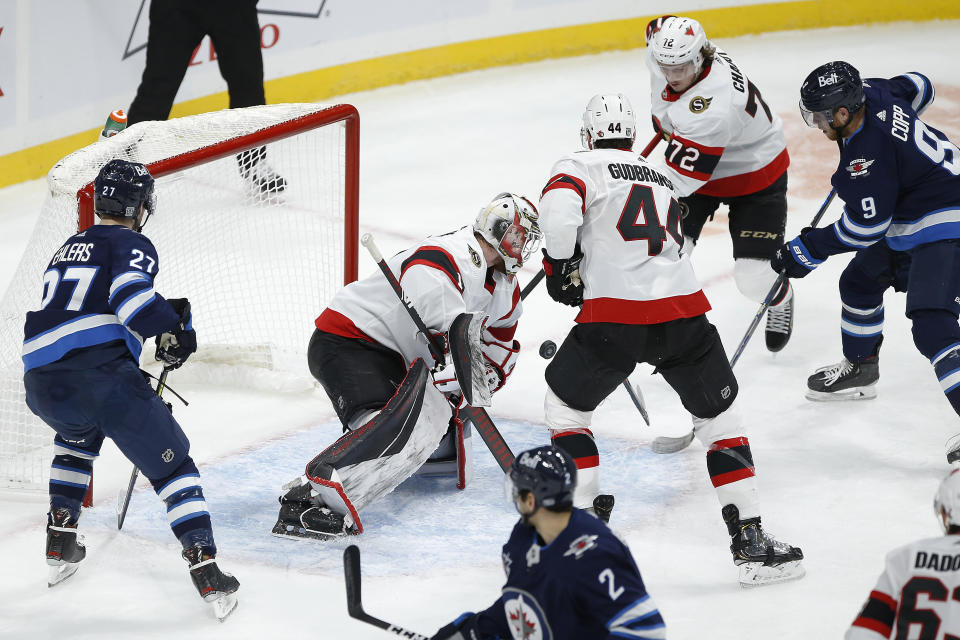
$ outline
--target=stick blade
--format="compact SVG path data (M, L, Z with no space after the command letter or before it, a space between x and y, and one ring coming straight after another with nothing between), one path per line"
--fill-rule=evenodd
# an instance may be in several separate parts
M344 551L344 562L345 582L348 612L351 617L356 618L362 618L364 614L361 597L360 552L358 545L349 545Z
M662 436L655 438L651 446L653 452L659 454L670 454L678 452L684 449L691 444L694 438L694 433L692 430L687 434L680 437L674 437Z

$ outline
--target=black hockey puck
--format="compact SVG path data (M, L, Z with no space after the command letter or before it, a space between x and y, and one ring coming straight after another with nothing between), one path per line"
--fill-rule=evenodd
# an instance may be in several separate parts
M551 359L555 354L557 350L557 346L554 342L550 340L546 340L540 345L539 352L540 356L546 359Z

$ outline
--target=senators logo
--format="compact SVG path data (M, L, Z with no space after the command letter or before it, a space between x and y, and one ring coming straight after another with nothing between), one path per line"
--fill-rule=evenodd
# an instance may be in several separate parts
M707 98L700 96L696 96L689 102L689 110L693 113L700 113L706 110L712 102L713 98Z
M479 255L473 248L468 246L470 256L471 260L475 267L479 268L481 265L481 260Z

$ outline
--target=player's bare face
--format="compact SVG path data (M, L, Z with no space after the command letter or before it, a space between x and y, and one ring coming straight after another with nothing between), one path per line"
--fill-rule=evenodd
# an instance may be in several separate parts
M671 89L676 92L683 92L696 82L697 70L695 64L691 61L683 64L675 65L669 65L659 64L659 67Z

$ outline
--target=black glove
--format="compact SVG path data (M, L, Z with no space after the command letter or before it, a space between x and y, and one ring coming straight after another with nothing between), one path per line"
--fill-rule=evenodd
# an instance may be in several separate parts
M808 227L803 229L797 237L781 246L771 260L771 268L777 272L785 271L788 278L803 278L825 260L826 258L813 250L807 239L812 228Z
M466 612L460 616L454 621L440 629L432 636L430 640L481 640L482 637L477 626L477 615L471 612Z
M584 287L580 278L579 267L583 254L577 246L572 257L565 259L556 260L550 257L544 248L543 270L546 276L546 284L548 293L553 300L569 306L580 306L583 302Z
M164 362L166 367L173 369L179 368L197 348L196 334L192 327L192 319L189 300L184 299L172 299L166 300L179 315L178 323L171 329L156 336L155 340L156 346L155 359Z

